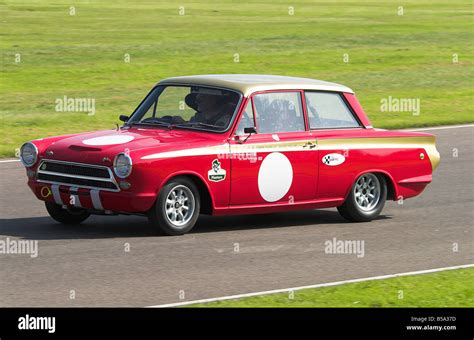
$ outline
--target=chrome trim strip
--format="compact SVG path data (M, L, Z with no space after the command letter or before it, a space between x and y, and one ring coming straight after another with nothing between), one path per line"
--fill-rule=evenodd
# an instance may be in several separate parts
M54 199L56 204L62 205L63 204L60 193L59 189L59 185L58 184L55 184L51 185L51 190L53 194Z
M96 177L90 177L78 175L73 175L57 172L46 171L42 170L38 170L38 173L42 173L43 174L59 176L66 177L83 179L87 179L99 181L108 182L113 182L110 178Z
M90 191L90 194L94 209L101 210L103 210L100 197L100 191L94 189Z
M78 193L78 187L73 186L75 187L70 187L70 198L71 196L74 198L73 202L75 203L71 205L74 205L76 207L82 207Z
M69 186L74 185L78 187L78 188L93 189L105 191L116 192L120 192L120 188L119 190L117 185L117 189L102 188L89 186L80 185L67 183L52 181L45 180L41 180L37 179L36 181L40 183L45 183L59 185L71 187ZM108 181L103 181L106 182Z
M76 165L94 168L102 168L108 170L110 173L110 168L100 165L83 163L64 161L48 159L43 158L41 163L46 162L44 161L55 163L59 163L69 165Z

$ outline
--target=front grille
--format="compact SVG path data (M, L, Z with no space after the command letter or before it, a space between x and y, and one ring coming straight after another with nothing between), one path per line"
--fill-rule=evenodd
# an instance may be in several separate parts
M80 165L61 163L57 163L44 161L40 167L40 170L45 171L73 175L89 177L104 178L108 179L110 177L108 169Z
M114 191L120 191L110 169L104 166L93 165L49 160L43 160L38 168L37 180L40 182L69 185L71 186L95 189Z

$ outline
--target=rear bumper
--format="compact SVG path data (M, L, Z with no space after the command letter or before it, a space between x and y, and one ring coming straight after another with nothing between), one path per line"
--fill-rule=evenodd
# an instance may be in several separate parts
M395 197L396 200L414 197L422 193L428 184L432 182L432 174L428 174L430 175L426 175L415 177L409 178L399 181L398 182L398 197Z
M43 201L54 202L58 204L63 205L101 211L109 211L117 213L145 213L153 206L156 196L154 192L150 193L139 193L128 191L123 191L115 192L96 189L77 188L73 186L43 183L30 180L28 185L38 199Z
M434 143L432 145L428 145L425 149L431 162L432 168L433 173L434 171L438 166L440 162L440 155Z

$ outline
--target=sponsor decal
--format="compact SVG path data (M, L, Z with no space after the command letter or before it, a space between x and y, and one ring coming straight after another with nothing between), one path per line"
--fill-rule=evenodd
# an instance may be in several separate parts
M322 161L325 164L329 166L336 166L341 164L344 163L345 159L346 158L342 155L337 153L333 153L323 156Z
M212 169L208 171L208 178L210 181L217 182L224 180L226 177L226 170L225 170L221 168L221 163L217 160L219 159L214 159L212 163Z

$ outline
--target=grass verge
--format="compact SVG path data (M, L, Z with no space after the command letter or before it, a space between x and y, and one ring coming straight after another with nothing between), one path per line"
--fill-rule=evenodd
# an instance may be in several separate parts
M285 293L258 296L233 300L218 301L209 303L192 305L188 307L470 307L474 307L474 268L450 270L434 273L400 277L381 280L375 280L356 283L345 284L337 286L308 289Z

